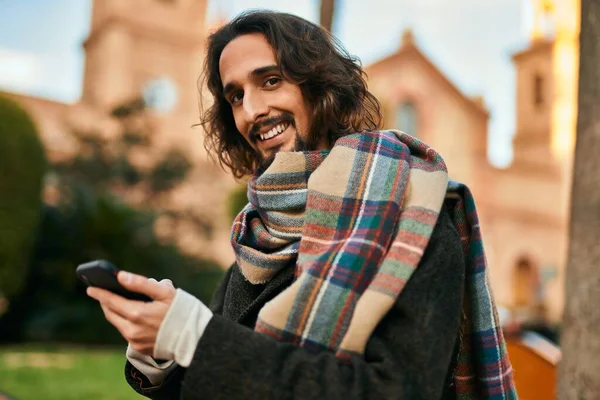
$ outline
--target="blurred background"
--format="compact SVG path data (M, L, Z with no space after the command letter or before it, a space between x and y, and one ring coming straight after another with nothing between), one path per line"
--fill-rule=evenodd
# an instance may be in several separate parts
M278 0L0 0L0 335L0 389L20 399L137 399L122 378L125 342L104 319L97 304L87 298L73 271L80 262L106 258L118 267L160 279L167 278L207 302L224 269L233 261L228 232L233 218L246 202L245 182L236 181L207 158L197 105L204 92L198 85L206 36L240 12L250 8L265 8L293 13L326 27L360 60L368 73L369 88L383 104L386 127L400 129L424 140L444 156L452 178L466 183L474 192L482 224L492 286L507 333L531 330L557 344L564 301L564 283L568 249L569 206L577 111L579 2L575 0L369 0L306 1Z

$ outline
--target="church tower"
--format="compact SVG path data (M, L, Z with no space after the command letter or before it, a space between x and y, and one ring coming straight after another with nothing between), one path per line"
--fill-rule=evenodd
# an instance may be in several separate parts
M531 0L532 25L529 32L530 44L527 49L513 56L517 72L517 130L515 140L515 164L519 164L528 160L545 158L569 169L574 146L576 123L578 72L579 60L579 23L580 7L579 0Z
M530 0L531 22L528 47L513 56L517 79L516 102L517 122L513 145L515 158L509 168L495 172L490 178L490 192L495 202L489 213L487 245L491 249L489 259L498 287L498 303L514 306L518 312L532 313L543 309L542 317L551 323L560 321L564 300L564 280L568 249L569 206L573 156L576 127L579 50L579 26L580 0ZM531 284L518 286L518 282L531 282Z
M197 112L197 81L201 66L205 29L206 0L94 0L90 33L84 45L86 53L85 75L82 100L93 107L107 109L140 96L144 90L162 99L158 106L161 110L183 115Z
M545 199L539 199L547 208L559 211L557 217L566 224L568 217L572 162L576 132L578 72L579 62L579 26L580 4L579 0L531 0L532 25L529 32L530 44L527 49L513 56L517 75L517 123L514 144L514 161L511 168L523 178L529 176L533 179L542 179L547 182L553 182L554 191L546 193Z

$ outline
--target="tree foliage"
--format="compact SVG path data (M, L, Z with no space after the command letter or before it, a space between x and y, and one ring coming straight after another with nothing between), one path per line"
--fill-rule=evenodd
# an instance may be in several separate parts
M40 221L28 225L30 230L27 235L34 250L23 252L31 255L22 268L31 272L10 302L7 312L0 319L0 341L61 341L95 343L115 343L123 341L117 331L105 320L97 303L85 295L84 285L77 280L74 272L78 264L96 259L107 259L119 268L158 279L169 278L179 287L207 302L223 272L216 264L185 255L169 241L159 240L154 231L155 222L161 211L154 207L154 201L175 188L185 180L191 166L184 153L173 149L162 156L151 166L143 168L130 161L132 152L152 150L152 130L149 125L136 123L145 120L144 109L138 105L134 108L123 106L119 113L123 130L117 139L107 140L95 132L74 132L80 151L71 159L49 165L47 180L59 194L57 203L43 205ZM194 223L202 234L208 234L210 224L194 215L186 215L186 211L167 211L172 219L185 219ZM143 190L147 199L139 207L126 204L119 196L129 190ZM11 149L16 160L31 159L27 154L36 154L16 147ZM33 175L16 174L16 179L36 182ZM39 177L36 198L39 211ZM34 190L28 187L27 195L31 197ZM14 169L24 168L27 163L23 163ZM18 209L16 199L12 204Z
M52 165L52 168L62 180L68 179L87 183L99 193L109 192L121 195L130 191L142 192L144 201L137 206L149 212L159 209L168 214L175 224L183 222L192 223L199 235L208 236L212 234L212 223L193 209L174 209L164 208L169 205L165 199L185 181L193 167L183 149L173 148L163 152L154 151L156 147L156 140L152 117L141 100L119 105L111 113L120 123L121 131L117 138L106 139L100 132L74 132L73 137L78 143L80 150L74 157ZM150 155L148 165L140 165L134 161L135 154Z
M29 258L34 239L34 233L38 223L41 205L41 191L45 165L44 151L33 122L26 112L16 102L0 97L0 258L0 296L11 297L21 289L27 275Z
M0 322L0 339L8 340L61 341L102 343L123 341L119 335L104 319L97 303L86 296L84 285L76 279L74 271L77 264L96 259L107 259L120 268L160 279L169 277L176 285L204 301L208 301L215 286L222 275L222 271L217 265L183 255L174 246L161 244L154 235L152 228L154 216L134 209L110 195L97 195L89 185L76 184L70 187L72 191L69 201L57 206L44 206L31 264L31 272L25 288L11 303L9 311Z
M232 220L236 217L243 208L248 204L247 189L247 185L241 185L236 188L230 193L228 201L229 203L229 215Z

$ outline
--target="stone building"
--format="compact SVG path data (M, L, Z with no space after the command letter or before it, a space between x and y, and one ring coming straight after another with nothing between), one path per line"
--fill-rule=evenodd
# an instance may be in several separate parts
M488 113L481 99L465 97L418 49L410 31L405 32L398 51L368 67L369 86L384 105L387 126L395 127L423 139L443 155L452 178L467 183L474 193L478 206L493 288L498 303L511 309L517 319L541 318L552 324L560 321L564 300L564 280L568 246L569 202L575 134L577 77L578 69L579 1L575 0L535 0L534 5L534 22L528 47L512 56L517 78L516 116L517 122L514 137L514 160L507 169L496 169L487 160Z
M468 184L475 194L480 213L493 287L498 303L510 308L518 315L541 314L550 322L559 322L564 300L564 271L566 263L568 238L569 194L575 125L578 54L579 4L577 0L535 0L535 22L529 46L513 56L517 77L517 124L514 142L514 161L509 168L500 170L491 166L487 159L488 113L482 98L468 98L420 51L410 31L405 33L398 51L368 66L369 86L384 106L386 126L400 129L420 137L444 155L452 177ZM159 100L155 112L147 116L157 140L157 154L174 146L183 149L195 163L189 180L168 201L170 207L192 207L215 221L215 230L211 238L195 237L186 226L173 227L179 245L189 253L214 259L225 267L233 258L228 239L231 220L227 215L227 198L238 183L207 160L200 129L191 126L198 122L198 78L203 58L203 49L206 31L206 0L153 1L143 0L104 0L94 2L90 33L84 45L86 56L82 98L75 104L65 104L12 93L3 93L20 101L33 114L50 158L68 157L78 151L67 133L75 129L99 129L109 136L116 131L115 122L108 115L110 108L146 93ZM145 200L133 192L126 199L135 204Z
M162 218L157 225L160 234L175 238L179 246L187 253L211 259L224 266L234 259L228 242L230 223L227 203L228 195L238 184L227 174L206 159L201 128L192 126L199 122L198 81L202 65L206 31L206 0L181 0L174 2L154 0L103 0L93 2L90 33L84 43L85 55L85 66L82 97L76 104L66 104L13 93L6 94L21 103L32 115L36 121L49 158L55 160L70 156L78 150L69 133L75 130L99 132L109 137L118 133L117 121L110 116L110 111L118 105L129 102L143 95L156 103L152 112L144 116L153 136L154 148L146 154L140 154L136 162L146 164L173 148L181 149L194 165L188 180L164 201L164 207L174 210L191 208L197 210L199 218L210 219L214 229L210 237L196 234L192 226L181 223L175 226ZM126 200L135 205L146 201L139 192L125 193Z

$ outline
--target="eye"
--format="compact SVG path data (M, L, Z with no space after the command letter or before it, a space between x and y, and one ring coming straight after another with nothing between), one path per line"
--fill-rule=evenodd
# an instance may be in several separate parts
M279 77L274 76L269 78L265 81L264 87L272 87L276 85L282 81L283 80Z
M243 97L243 93L241 92L237 92L233 94L229 99L230 104L235 105L242 101Z

